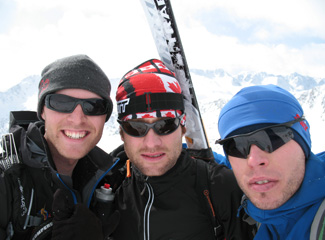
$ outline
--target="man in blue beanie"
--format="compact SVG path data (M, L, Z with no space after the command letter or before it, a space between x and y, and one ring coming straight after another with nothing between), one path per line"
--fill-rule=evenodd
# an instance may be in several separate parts
M238 183L245 194L241 206L247 214L261 224L255 239L324 239L324 212L322 203L325 197L325 160L324 153L315 155L311 152L310 127L303 115L303 109L295 97L285 90L274 85L263 85L244 88L237 93L224 107L220 113L218 126L221 138L215 142L221 144L235 174Z

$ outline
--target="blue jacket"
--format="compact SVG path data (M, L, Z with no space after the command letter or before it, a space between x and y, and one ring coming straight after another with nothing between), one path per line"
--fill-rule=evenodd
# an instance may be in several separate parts
M269 210L262 210L255 207L248 198L243 203L246 213L256 220L258 222L262 223L254 239L270 240L295 239L309 239L311 224L318 209L325 197L325 152L315 155L312 153L306 164L306 170L303 182L299 190L284 204L277 209Z

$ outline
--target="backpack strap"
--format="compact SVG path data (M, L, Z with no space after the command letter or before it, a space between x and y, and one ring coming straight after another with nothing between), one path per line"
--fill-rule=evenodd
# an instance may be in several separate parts
M196 186L200 201L203 207L207 213L210 217L211 223L213 227L214 231L215 237L217 240L221 239L225 239L224 234L223 227L218 221L215 214L214 208L211 201L210 194L210 189L208 173L207 169L207 165L209 165L204 162L205 161L200 159L196 159L197 164L196 185Z
M312 223L310 235L310 240L325 240L325 199L324 199L317 212Z
M3 134L0 140L0 147L4 150L0 154L0 174L11 167L12 165L16 164L21 163L21 155L18 150L22 143L21 142L25 140L25 136L29 123L35 122L38 120L36 112L32 111L11 111L10 114L9 129L9 133Z
M37 112L33 111L12 111L10 112L9 121L9 132L13 132L16 126L18 126L23 127L26 131L27 129L29 124L33 122L39 121L39 120L37 116Z

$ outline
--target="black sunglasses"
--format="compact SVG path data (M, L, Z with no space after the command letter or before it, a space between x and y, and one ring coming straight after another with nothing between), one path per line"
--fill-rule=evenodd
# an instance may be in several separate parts
M294 138L294 133L290 127L294 124L301 121L305 120L304 116L299 118L285 123L274 125L259 129L249 133L232 136L228 138L222 140L220 139L216 141L216 145L217 144L223 145L224 150L227 155L239 158L247 158L250 152L251 145L256 145L262 150L271 153L273 152Z
M95 116L98 115L102 115L107 114L108 110L108 102L104 99L96 98L82 99L76 98L61 94L48 94L45 98L45 106L50 109L58 112L65 113L72 113L78 104L80 104L85 115Z
M157 122L151 123L150 123L135 121L130 120L126 121L117 120L124 132L131 136L136 137L143 137L148 133L149 129L153 129L155 133L162 136L162 135L166 135L170 134L176 130L180 124L182 117L183 119L184 113L180 116L175 118L168 118L156 121Z

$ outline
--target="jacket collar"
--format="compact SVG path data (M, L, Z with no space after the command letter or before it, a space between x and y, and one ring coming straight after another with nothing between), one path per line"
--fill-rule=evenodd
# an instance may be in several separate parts
M167 191L174 185L180 181L183 177L183 172L189 167L190 163L191 162L186 160L188 160L188 153L184 150L183 150L176 163L171 169L167 171L164 175L160 176L149 177L141 173L139 169L138 169L134 166L132 166L132 173L133 171L132 177L135 177L136 181L137 181L143 184L145 183L149 183L153 188L156 196Z

